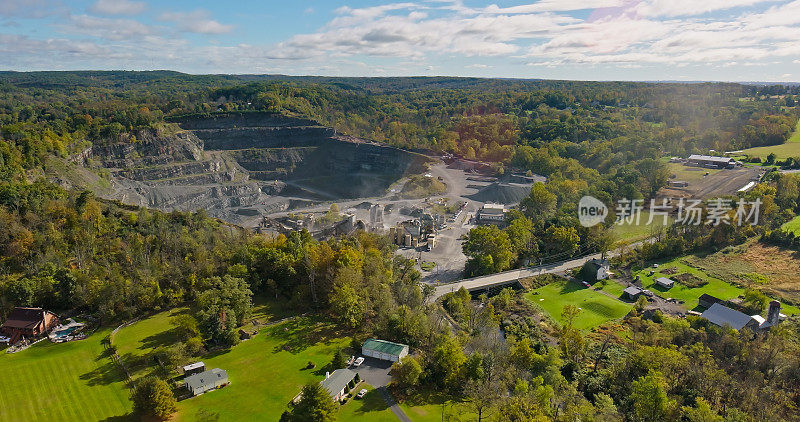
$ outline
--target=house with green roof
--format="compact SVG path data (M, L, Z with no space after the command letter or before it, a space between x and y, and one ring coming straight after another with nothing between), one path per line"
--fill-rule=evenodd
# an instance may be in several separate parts
M367 339L362 347L362 354L365 356L372 357L377 359L390 361L394 362L398 361L409 353L409 346L384 340L372 339Z

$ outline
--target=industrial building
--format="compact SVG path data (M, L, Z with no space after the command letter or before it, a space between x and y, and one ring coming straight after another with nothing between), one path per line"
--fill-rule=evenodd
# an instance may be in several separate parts
M477 222L480 224L502 224L505 220L505 216L506 210L504 205L491 203L485 203L478 212L477 217Z
M733 168L736 163L734 159L729 157L720 157L704 155L692 154L687 158L687 165L697 166L711 168Z

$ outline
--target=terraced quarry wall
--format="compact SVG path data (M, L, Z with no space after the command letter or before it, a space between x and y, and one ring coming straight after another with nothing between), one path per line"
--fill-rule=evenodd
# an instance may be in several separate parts
M366 142L346 142L334 138L335 134L332 129L320 126L312 121L262 113L245 113L239 115L186 119L178 122L181 128L189 130L204 143L206 150L219 150L228 151L233 159L250 173L250 178L267 181L281 180L292 188L291 195L321 199L336 199L378 196L383 194L390 185L406 175L424 171L424 164L430 160L420 155L390 147Z
M212 216L239 224L245 224L261 214L288 210L299 200L335 200L384 195L391 185L405 176L425 171L428 157L390 147L367 142L350 142L336 139L334 131L309 120L264 113L243 113L183 118L156 131L143 131L137 135L137 141L94 147L77 159L85 168L68 174L58 174L52 177L72 186L81 185L79 178L90 170L97 174L107 174L105 183L92 182L111 186L96 190L98 195L127 203L166 210L191 211L204 208Z

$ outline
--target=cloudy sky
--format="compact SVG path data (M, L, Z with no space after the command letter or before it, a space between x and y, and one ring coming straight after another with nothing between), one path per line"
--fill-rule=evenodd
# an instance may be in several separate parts
M481 2L468 0L419 0L407 2L343 1L261 1L31 0L0 0L0 70L122 69L131 70L171 69L191 73L276 73L302 75L378 76L395 75L444 75L595 80L673 80L800 81L800 0L558 0Z

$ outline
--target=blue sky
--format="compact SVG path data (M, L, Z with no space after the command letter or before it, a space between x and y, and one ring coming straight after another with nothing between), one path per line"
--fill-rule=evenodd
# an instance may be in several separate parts
M367 76L442 75L595 80L713 80L736 81L800 81L800 0L558 0L482 2L469 0L353 1L270 1L22 0L0 0L0 70L25 70L122 69L129 70L168 69L191 73L276 73L302 75Z

